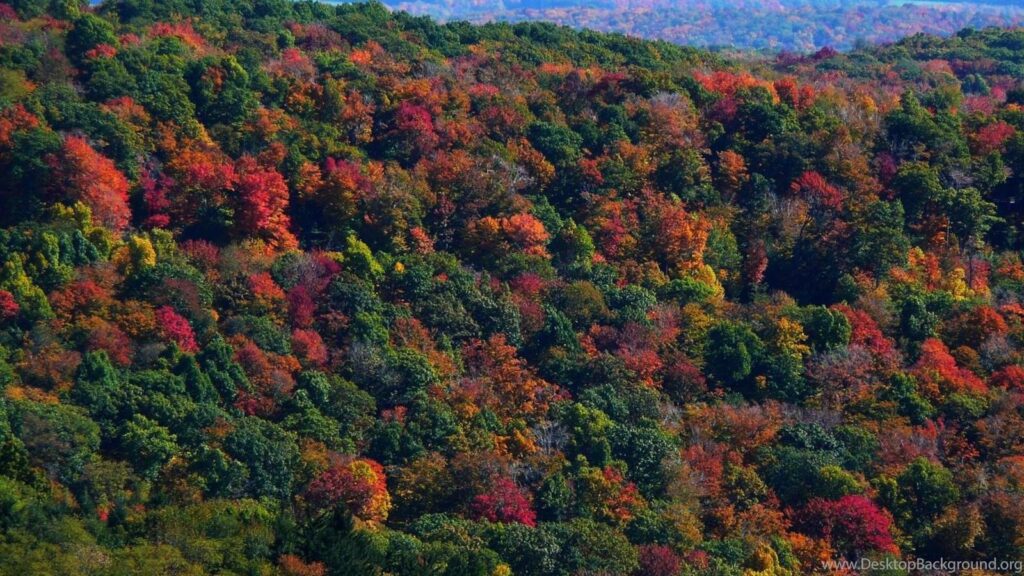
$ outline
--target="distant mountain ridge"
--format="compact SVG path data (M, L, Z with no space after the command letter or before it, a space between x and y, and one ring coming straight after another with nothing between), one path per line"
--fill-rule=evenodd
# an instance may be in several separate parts
M840 49L850 49L858 42L883 43L921 32L946 35L967 27L1014 26L1024 24L1024 6L1012 0L991 0L983 2L864 0L842 1L834 0L600 0L593 2L574 0L427 0L401 1L387 0L388 7L445 20L466 20L477 22L500 20L515 21L535 20L664 40L687 45L778 51L814 51L827 46Z

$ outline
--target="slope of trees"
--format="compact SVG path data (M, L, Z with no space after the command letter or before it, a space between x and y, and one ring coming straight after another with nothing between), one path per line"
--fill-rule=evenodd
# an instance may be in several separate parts
M964 31L950 40L921 35L881 48L734 62L703 51L541 24L442 25L370 4L113 0L92 9L75 2L18 0L0 10L0 574L538 575L810 574L830 559L876 557L1014 560L1024 557L1024 273L1024 93L1019 30Z

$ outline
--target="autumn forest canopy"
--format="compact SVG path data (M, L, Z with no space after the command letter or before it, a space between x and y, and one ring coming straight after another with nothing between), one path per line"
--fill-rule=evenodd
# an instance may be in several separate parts
M279 0L111 0L91 8L74 0L10 0L0 5L0 575L561 576L790 576L829 572L824 562L860 558L1024 559L1024 29L965 29L948 38L918 35L877 47L742 57L541 23L443 24L369 3L337 5Z

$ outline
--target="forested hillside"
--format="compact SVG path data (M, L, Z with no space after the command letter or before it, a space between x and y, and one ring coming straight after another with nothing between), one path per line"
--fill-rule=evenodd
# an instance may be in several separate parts
M0 575L557 576L789 575L827 573L826 561L869 557L1024 560L1024 31L966 31L950 39L920 36L878 49L735 62L698 50L540 24L440 25L370 4L340 6L279 0L111 0L90 11L73 0L14 0L0 11Z

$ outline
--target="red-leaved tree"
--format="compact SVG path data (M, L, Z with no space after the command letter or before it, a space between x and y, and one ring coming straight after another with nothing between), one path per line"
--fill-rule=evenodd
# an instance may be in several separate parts
M474 518L503 523L518 523L530 526L536 526L536 514L532 507L531 499L525 492L510 479L503 477L497 477L492 480L488 492L475 496L470 505L470 513Z
M180 315L171 306L164 306L157 309L155 315L161 331L166 338L176 343L181 350L185 352L192 353L198 352L199 348L196 342L193 330L187 319Z
M279 248L288 249L297 247L297 241L290 230L291 222L287 212L289 201L289 191L286 183L280 172L260 166L254 158L245 156L236 163L238 178L236 186L237 212L237 223L243 235L265 239L272 245Z
M979 377L969 370L958 365L955 359L941 340L931 338L924 341L921 345L921 354L912 371L924 392L932 397L937 398L944 394L963 392L981 393L986 390L985 384Z
M383 468L378 462L363 458L356 458L334 465L319 475L307 486L306 495L309 502L319 509L326 509L342 503L355 516L363 520L383 522L387 517L391 507L390 495L387 490L386 478Z
M128 204L128 193L130 186L128 180L116 167L112 161L94 150L84 138L69 135L65 140L63 149L59 156L49 159L54 170L52 183L57 195L69 201L81 201L91 209L94 221L116 231L124 230L129 224L131 214Z
M1011 364L1004 367L992 374L988 382L992 386L1019 392L1024 390L1024 367L1015 364Z
M863 495L848 495L836 500L830 500L815 498L809 501L797 516L797 524L803 530L816 536L828 539L837 551L849 557L873 552L890 553L899 552L891 535L892 519L890 514Z
M633 573L639 576L675 576L679 571L681 564L681 559L670 547L655 544L639 546L639 569Z
M839 189L827 182L823 176L817 172L809 171L804 173L792 183L791 188L792 193L801 197L812 206L833 210L841 208L843 197L842 193Z
M16 317L19 312L20 308L13 295L9 292L5 290L0 290L0 320L5 320Z

